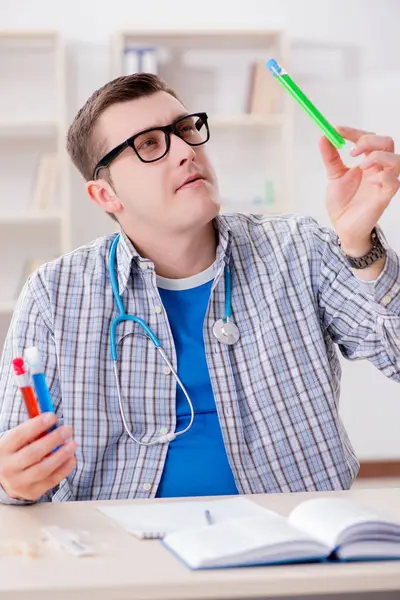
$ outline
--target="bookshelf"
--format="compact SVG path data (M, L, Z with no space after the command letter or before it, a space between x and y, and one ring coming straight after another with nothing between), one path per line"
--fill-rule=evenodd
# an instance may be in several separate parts
M0 335L3 341L10 321L27 263L38 259L46 261L71 249L69 194L68 189L68 166L65 148L65 138L67 129L65 99L65 60L63 43L58 31L4 31L0 30L0 79L2 83L2 91L0 95L0 175L2 182L2 189L0 193L0 275L2 283L0 290ZM39 168L42 158L45 154L53 156L54 171L41 172L42 188L38 187ZM33 197L47 193L40 207L34 205Z
M259 126L263 127L280 126L284 125L285 121L285 117L282 115L267 115L245 114L231 117L229 116L225 117L220 115L211 116L209 120L211 126L216 127L244 127Z
M11 313L13 312L15 305L15 301L1 301L0 304L0 316L5 316L8 318Z
M0 139L8 139L13 138L22 140L31 138L35 139L46 138L51 138L57 135L58 125L57 121L41 121L16 121L0 122Z
M289 69L289 45L285 33L280 30L222 31L186 31L131 30L117 32L112 41L112 78L127 73L130 66L125 57L136 48L152 48L156 50L155 70L175 89L189 111L204 110L208 113L211 133L209 153L219 179L221 196L222 212L249 212L271 214L291 212L291 156L293 145L293 106L289 98L283 94L278 83L266 71L265 89L276 97L275 108L259 113L249 111L250 91L255 84L252 78L252 68L255 62L262 63L273 56Z
M58 226L57 222L62 221L63 215L61 211L45 210L47 211L32 211L26 212L8 212L0 213L0 224L5 224L10 225L14 224L39 223L47 223Z

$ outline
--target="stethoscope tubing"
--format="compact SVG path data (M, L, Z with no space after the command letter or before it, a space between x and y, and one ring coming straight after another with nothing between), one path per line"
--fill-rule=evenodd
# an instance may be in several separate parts
M110 328L110 351L117 390L119 408L125 430L129 437L136 443L142 446L149 446L166 443L173 441L177 437L189 431L193 424L194 420L194 410L192 402L188 393L185 387L162 347L160 341L156 335L144 320L139 317L127 314L121 297L119 291L116 269L116 253L121 234L118 234L113 241L110 249L108 269L114 298L116 303L119 314L112 320ZM190 409L190 419L189 423L183 430L176 432L170 432L159 437L149 442L144 442L136 438L129 427L126 419L123 402L118 365L118 353L116 339L116 331L121 322L131 321L139 325L144 331L155 347L170 370L185 396ZM230 321L231 313L231 279L229 265L225 269L226 292L225 295L225 302L226 314L223 323L229 323L231 327L237 327Z

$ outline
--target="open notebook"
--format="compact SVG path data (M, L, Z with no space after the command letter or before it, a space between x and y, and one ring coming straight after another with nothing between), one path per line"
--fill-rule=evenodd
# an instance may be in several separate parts
M400 522L394 522L354 503L340 499L321 498L308 500L301 503L293 510L287 519L271 511L264 509L262 514L252 516L230 519L212 524L174 532L165 536L162 543L191 569L197 569L276 564L333 560L385 560L400 559ZM213 514L213 503L209 503L209 509Z
M150 504L142 504L138 503L106 506L98 506L100 511L115 521L127 531L141 539L160 539L173 532L194 528L200 528L208 524L206 511L211 511L213 522L220 524L228 520L252 517L260 517L264 515L265 509L253 502L243 497L238 497L222 500L213 500L157 502Z
M243 497L215 500L157 502L153 504L132 503L97 507L100 511L116 522L130 533L142 539L161 538L164 545L192 569L333 560L361 560L400 559L400 522L395 522L350 501L323 497L302 502L285 518ZM208 510L212 525L205 515Z

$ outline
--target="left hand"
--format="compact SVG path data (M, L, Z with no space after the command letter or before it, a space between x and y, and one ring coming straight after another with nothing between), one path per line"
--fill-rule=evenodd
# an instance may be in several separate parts
M324 136L320 141L320 149L327 173L328 181L326 200L328 213L334 228L340 239L343 250L349 255L362 256L372 248L371 233L386 208L400 187L400 155L395 154L394 141L389 137L382 136L348 127L337 127L338 132L346 139L355 144L351 156L365 155L358 167L350 168L345 166L338 152Z

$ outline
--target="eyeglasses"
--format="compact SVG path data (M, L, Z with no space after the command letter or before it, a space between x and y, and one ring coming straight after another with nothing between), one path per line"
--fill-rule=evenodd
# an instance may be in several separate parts
M119 156L125 149L129 147L133 149L140 160L146 163L154 162L164 157L169 151L171 142L170 138L171 132L191 146L198 146L207 142L210 137L210 133L208 123L208 116L204 111L183 116L176 120L170 125L148 129L138 133L129 138L117 146L105 155L97 164L94 170L93 179L97 178L98 174L101 169L109 166L111 162Z

